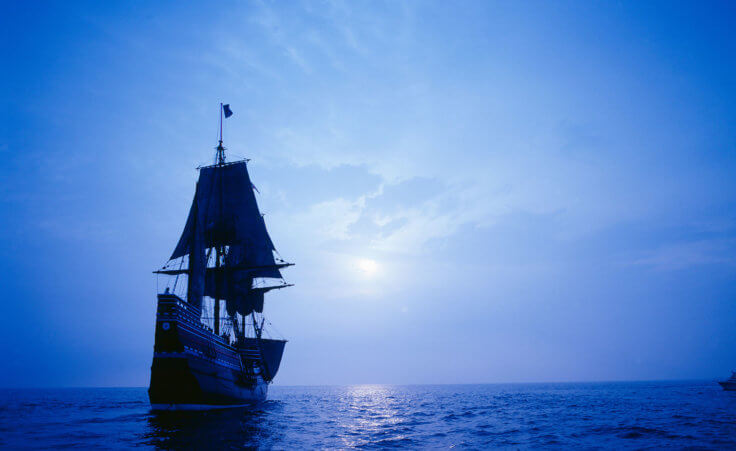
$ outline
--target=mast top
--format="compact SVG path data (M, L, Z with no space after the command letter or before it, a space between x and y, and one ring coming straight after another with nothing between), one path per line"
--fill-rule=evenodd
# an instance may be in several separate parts
M223 145L223 103L220 103L220 126L219 141L218 145L216 149L217 150L216 159L216 164L221 165L225 164L225 152L224 154L225 149Z

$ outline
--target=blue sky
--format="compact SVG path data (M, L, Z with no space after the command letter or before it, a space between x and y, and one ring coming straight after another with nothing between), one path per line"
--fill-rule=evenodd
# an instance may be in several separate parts
M628 2L250 2L219 5L136 2L60 2L47 6L4 4L2 93L5 103L0 150L0 280L5 291L0 313L0 349L6 363L0 386L147 385L152 352L157 280L150 272L165 263L181 232L193 193L197 166L214 159L219 102L231 103L235 115L225 122L229 158L248 157L261 208L280 254L297 265L285 273L296 287L270 295L266 308L269 319L289 341L277 384L450 383L695 378L725 376L736 364L736 130L735 11L728 3Z

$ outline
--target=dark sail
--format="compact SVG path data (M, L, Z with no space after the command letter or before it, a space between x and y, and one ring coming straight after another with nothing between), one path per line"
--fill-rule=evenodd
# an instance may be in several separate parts
M278 340L263 338L258 340L253 338L248 338L244 341L251 346L256 346L260 349L263 363L264 377L267 381L271 381L276 375L279 369L286 342L283 340Z
M205 288L205 272L207 264L207 256L206 256L203 236L200 232L203 228L200 217L197 213L198 205L194 202L189 216L193 218L191 226L191 240L189 244L190 251L189 260L188 294L187 298L189 303L201 309L203 296ZM196 192L198 192L199 186L195 192L195 202L196 200Z
M196 234L201 232L204 239L205 247L226 246L245 244L252 246L262 252L275 250L266 230L264 221L259 211L245 162L237 162L232 164L209 166L201 169L195 197L182 235L171 257L173 259L189 254ZM196 224L201 224L203 228L197 228Z
M263 312L263 290L252 288L253 278L282 278L273 255L274 247L257 204L245 161L230 164L210 166L201 169L196 192L183 233L172 255L172 259L189 254L189 289L188 296L189 302L200 307L202 296L224 299L228 302L228 313L236 312L246 315L253 311ZM224 267L214 271L206 266L205 248L228 246Z
M226 301L227 313L233 318L235 313L246 316L253 312L262 313L264 304L264 294L269 291L288 287L293 285L286 284L262 287L252 287L253 278L246 277L241 280L237 280L238 272L229 273L225 272L221 275L207 273L205 288L205 295L214 297L218 292ZM217 282L223 285L218 287Z

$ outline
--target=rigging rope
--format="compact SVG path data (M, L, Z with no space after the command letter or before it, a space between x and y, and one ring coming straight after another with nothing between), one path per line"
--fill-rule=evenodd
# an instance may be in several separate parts
M172 292L175 292L176 288L178 282L179 274L177 274L174 282ZM184 258L182 255L180 263L178 270L179 269L180 271L183 265Z

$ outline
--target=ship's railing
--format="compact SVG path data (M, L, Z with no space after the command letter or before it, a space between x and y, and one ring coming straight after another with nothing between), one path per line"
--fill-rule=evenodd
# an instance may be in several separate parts
M158 315L164 318L180 317L191 322L199 322L200 315L199 310L181 299L177 296L173 295L168 296L160 295L159 300Z
M185 321L191 325L199 327L212 335L212 337L222 344L228 344L226 339L220 336L215 335L211 328L201 321L201 310L190 304L174 294L159 294L159 303L157 316L160 321L177 319Z

